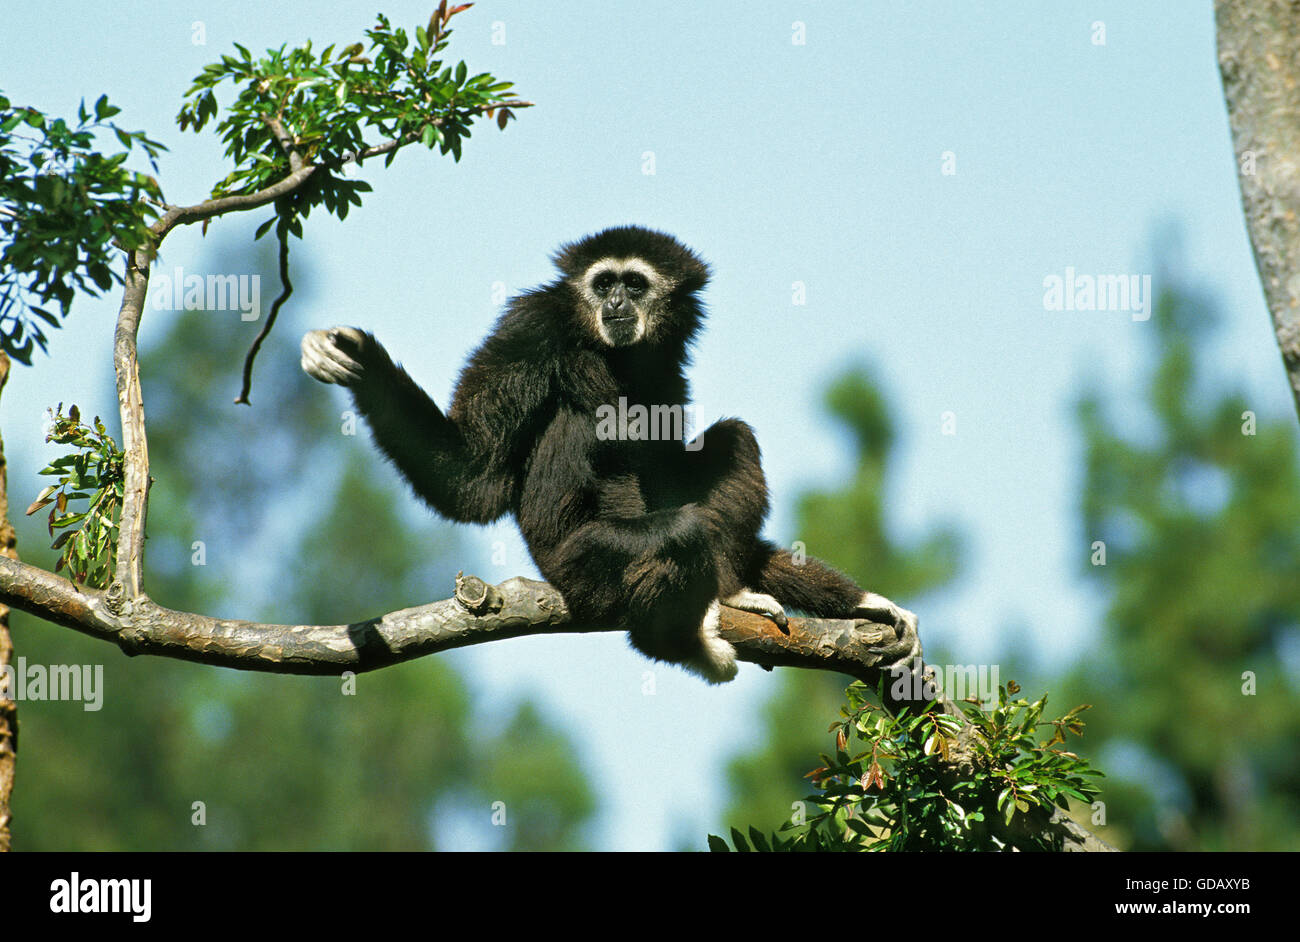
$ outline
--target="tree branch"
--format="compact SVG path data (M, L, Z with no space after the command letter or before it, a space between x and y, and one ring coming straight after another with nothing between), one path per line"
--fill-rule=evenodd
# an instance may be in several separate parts
M218 618L166 609L144 595L128 597L114 585L106 591L89 588L20 561L0 558L0 603L116 644L129 654L151 654L245 670L334 676L344 670L364 672L454 648L534 634L587 633L614 629L572 623L559 592L546 583L517 577L493 587L472 576L459 577L453 598L344 625L279 625ZM724 607L720 633L737 648L739 658L768 668L779 665L838 671L874 683L876 656L867 649L894 639L892 627L848 620L790 619L788 635L761 616Z
M124 453L124 489L114 581L114 586L129 597L141 596L147 501L150 482L148 452L138 365L137 336L147 291L151 253L144 249L135 249L128 253L123 296L114 337L114 367L122 430L122 445Z
M1300 5L1290 0L1216 0L1216 14L1219 63L1234 142L1245 217L1262 286L1297 409L1300 415L1300 134Z
M345 158L315 163L305 163L294 169L293 160L290 155L291 167L288 175L270 186L251 194L240 194L210 199L194 205L185 207L171 206L154 222L150 229L158 243L176 226L192 224L233 212L241 212L261 207L298 190L319 168L336 169L344 164ZM415 142L420 137L417 131L366 148L354 157L359 161L386 154ZM519 100L492 105L492 110L533 107L533 102ZM482 114L488 110L487 106L467 110L468 115ZM446 118L438 118L429 122L436 126L444 124ZM277 135L277 140L283 148L285 144Z

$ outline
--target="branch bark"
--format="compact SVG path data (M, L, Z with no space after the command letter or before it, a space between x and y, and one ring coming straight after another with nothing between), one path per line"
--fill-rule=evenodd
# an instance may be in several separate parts
M459 577L453 598L344 625L279 625L218 618L164 608L142 594L128 599L112 586L106 591L81 586L53 573L18 561L0 558L0 602L47 620L118 645L127 655L150 654L239 669L281 673L335 675L343 671L365 672L449 649L534 634L595 632L615 629L572 623L559 592L547 583L516 577L493 587L473 576ZM720 633L737 647L739 658L769 668L780 665L838 671L874 684L876 656L868 648L894 640L893 627L849 620L790 619L788 635L761 616L724 607Z
M1298 414L1300 410L1300 124L1300 5L1290 0L1218 0L1215 5L1219 63L1234 142L1245 217L1262 286Z

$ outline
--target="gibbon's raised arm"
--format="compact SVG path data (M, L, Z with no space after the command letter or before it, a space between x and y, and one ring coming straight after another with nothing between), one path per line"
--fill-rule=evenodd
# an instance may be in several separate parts
M323 382L341 385L351 392L355 405L368 422L375 442L409 482L417 494L442 516L461 522L491 522L513 509L517 486L508 455L500 443L517 439L517 434L502 434L501 423L512 418L521 424L529 413L525 405L508 403L510 384L502 384L473 396L471 401L457 403L457 415L446 416L371 334L349 326L308 332L302 340L302 367L308 374Z

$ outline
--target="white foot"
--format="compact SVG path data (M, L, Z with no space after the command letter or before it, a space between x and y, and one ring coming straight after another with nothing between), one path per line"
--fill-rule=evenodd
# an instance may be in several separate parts
M883 665L900 665L922 656L922 649L917 630L917 616L910 611L902 608L883 596L867 591L852 616L895 627L896 642L871 648L872 652L881 655Z
M892 625L898 625L903 621L906 611L884 596L871 592L866 592L851 615L856 618L863 618L885 624Z
M773 596L744 589L729 597L722 599L721 604L738 609L763 615L770 618L783 630L787 628L787 617L782 605Z
M734 647L720 636L718 632L720 613L719 602L713 601L706 613L698 630L702 649L698 656L683 663L683 667L713 684L725 683L735 678L738 671Z

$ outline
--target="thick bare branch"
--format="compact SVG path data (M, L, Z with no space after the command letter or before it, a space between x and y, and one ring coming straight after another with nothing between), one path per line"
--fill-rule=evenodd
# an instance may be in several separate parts
M1216 0L1218 56L1234 142L1246 221L1263 290L1297 409L1300 414L1300 5L1291 0Z
M459 578L454 598L345 625L276 625L218 618L166 609L144 596L130 597L113 585L106 592L81 586L45 570L13 560L0 559L0 602L117 645L130 654L152 654L246 670L327 675L347 670L362 672L454 648L539 633L586 633L613 629L572 624L560 594L548 584L518 577L493 587L472 576ZM864 622L824 619L790 619L788 636L762 616L725 608L720 632L737 647L740 658L767 667L783 665L838 671L872 681L875 658L867 649L893 639L893 628Z

